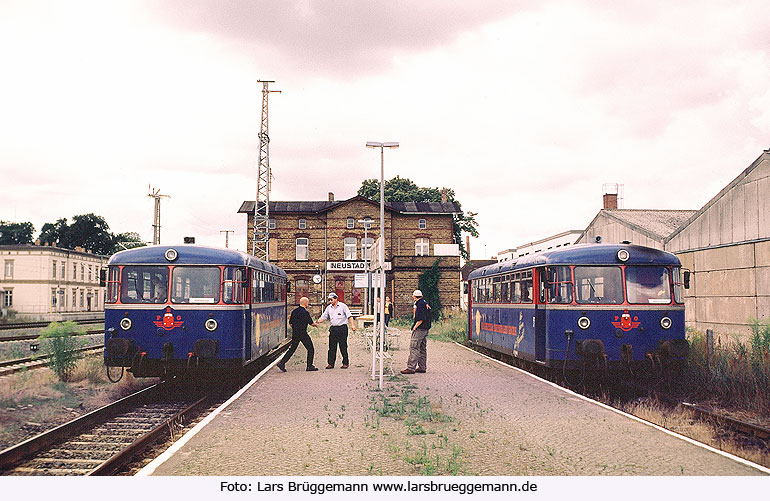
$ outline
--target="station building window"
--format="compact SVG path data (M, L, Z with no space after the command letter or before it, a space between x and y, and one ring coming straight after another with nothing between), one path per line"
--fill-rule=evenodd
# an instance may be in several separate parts
M297 238L296 241L295 259L299 261L307 261L309 258L309 243L308 238Z
M52 263L52 278L56 279L57 264L56 260L55 262L54 260Z
M355 219L352 217L348 217L346 220L346 228L349 229L353 229L355 226Z
M4 278L13 278L14 272L14 260L5 260L4 265Z
M357 256L357 239L352 237L346 237L344 240L344 260L356 260Z
M304 219L299 219L298 222L298 228L301 229L306 229L306 220Z
M419 229L426 229L427 225L426 223L426 219L419 219L418 224Z
M361 253L364 260L369 260L371 257L372 247L374 242L374 238L368 237L362 239L362 246L361 244L362 249Z
M272 218L271 217L268 221L268 228L271 230L276 229L276 220Z
M429 256L429 238L415 238L415 256Z
M13 306L13 293L12 289L7 289L2 292L2 303L3 307L9 307Z

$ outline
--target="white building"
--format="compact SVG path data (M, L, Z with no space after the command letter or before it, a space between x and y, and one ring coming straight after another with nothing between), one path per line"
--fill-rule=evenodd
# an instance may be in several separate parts
M540 252L568 246L574 244L583 232L582 230L570 230L533 242L527 243L519 246L513 249L509 249L499 252L497 256L498 262L516 259L523 256Z
M107 256L95 255L80 248L73 250L47 246L29 245L0 245L0 262L3 268L0 274L0 309L4 317L10 309L20 314L39 316L48 319L62 319L64 314L94 311L103 311L104 287L100 287L100 270L106 266Z

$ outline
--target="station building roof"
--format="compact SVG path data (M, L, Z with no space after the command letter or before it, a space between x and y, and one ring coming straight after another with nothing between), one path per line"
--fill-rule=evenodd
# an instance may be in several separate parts
M364 201L379 206L378 202L359 195L346 200L332 201L270 201L269 206L269 213L300 213L304 214L313 213L321 213L354 201ZM462 212L457 202L393 202L385 201L385 209L394 212L405 214L453 214ZM244 201L237 213L254 213L255 201Z

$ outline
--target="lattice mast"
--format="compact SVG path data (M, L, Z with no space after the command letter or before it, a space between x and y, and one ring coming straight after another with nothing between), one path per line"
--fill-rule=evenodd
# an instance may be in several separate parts
M160 194L160 189L155 189L150 186L149 188L150 192L147 196L154 198L154 207L153 230L153 245L160 245L160 198L170 198L170 196Z
M259 135L259 162L257 178L257 189L255 205L253 238L252 247L252 254L258 258L269 261L269 196L271 184L271 172L269 164L269 133L268 99L269 93L282 91L269 90L267 86L275 81L257 80L263 85L262 96L261 125Z

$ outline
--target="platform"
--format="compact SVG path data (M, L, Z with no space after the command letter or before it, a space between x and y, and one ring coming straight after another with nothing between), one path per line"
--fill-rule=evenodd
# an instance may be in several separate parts
M550 475L756 475L764 472L628 417L452 343L428 341L428 373L387 377L385 390L380 392L369 374L370 357L361 333L351 333L350 348L351 368L326 370L327 332L311 330L319 372L304 372L305 350L301 345L287 366L286 374L274 367L208 423L168 459L147 469L155 475L489 475L501 476ZM406 366L409 342L405 338L404 349L391 351L396 371Z

